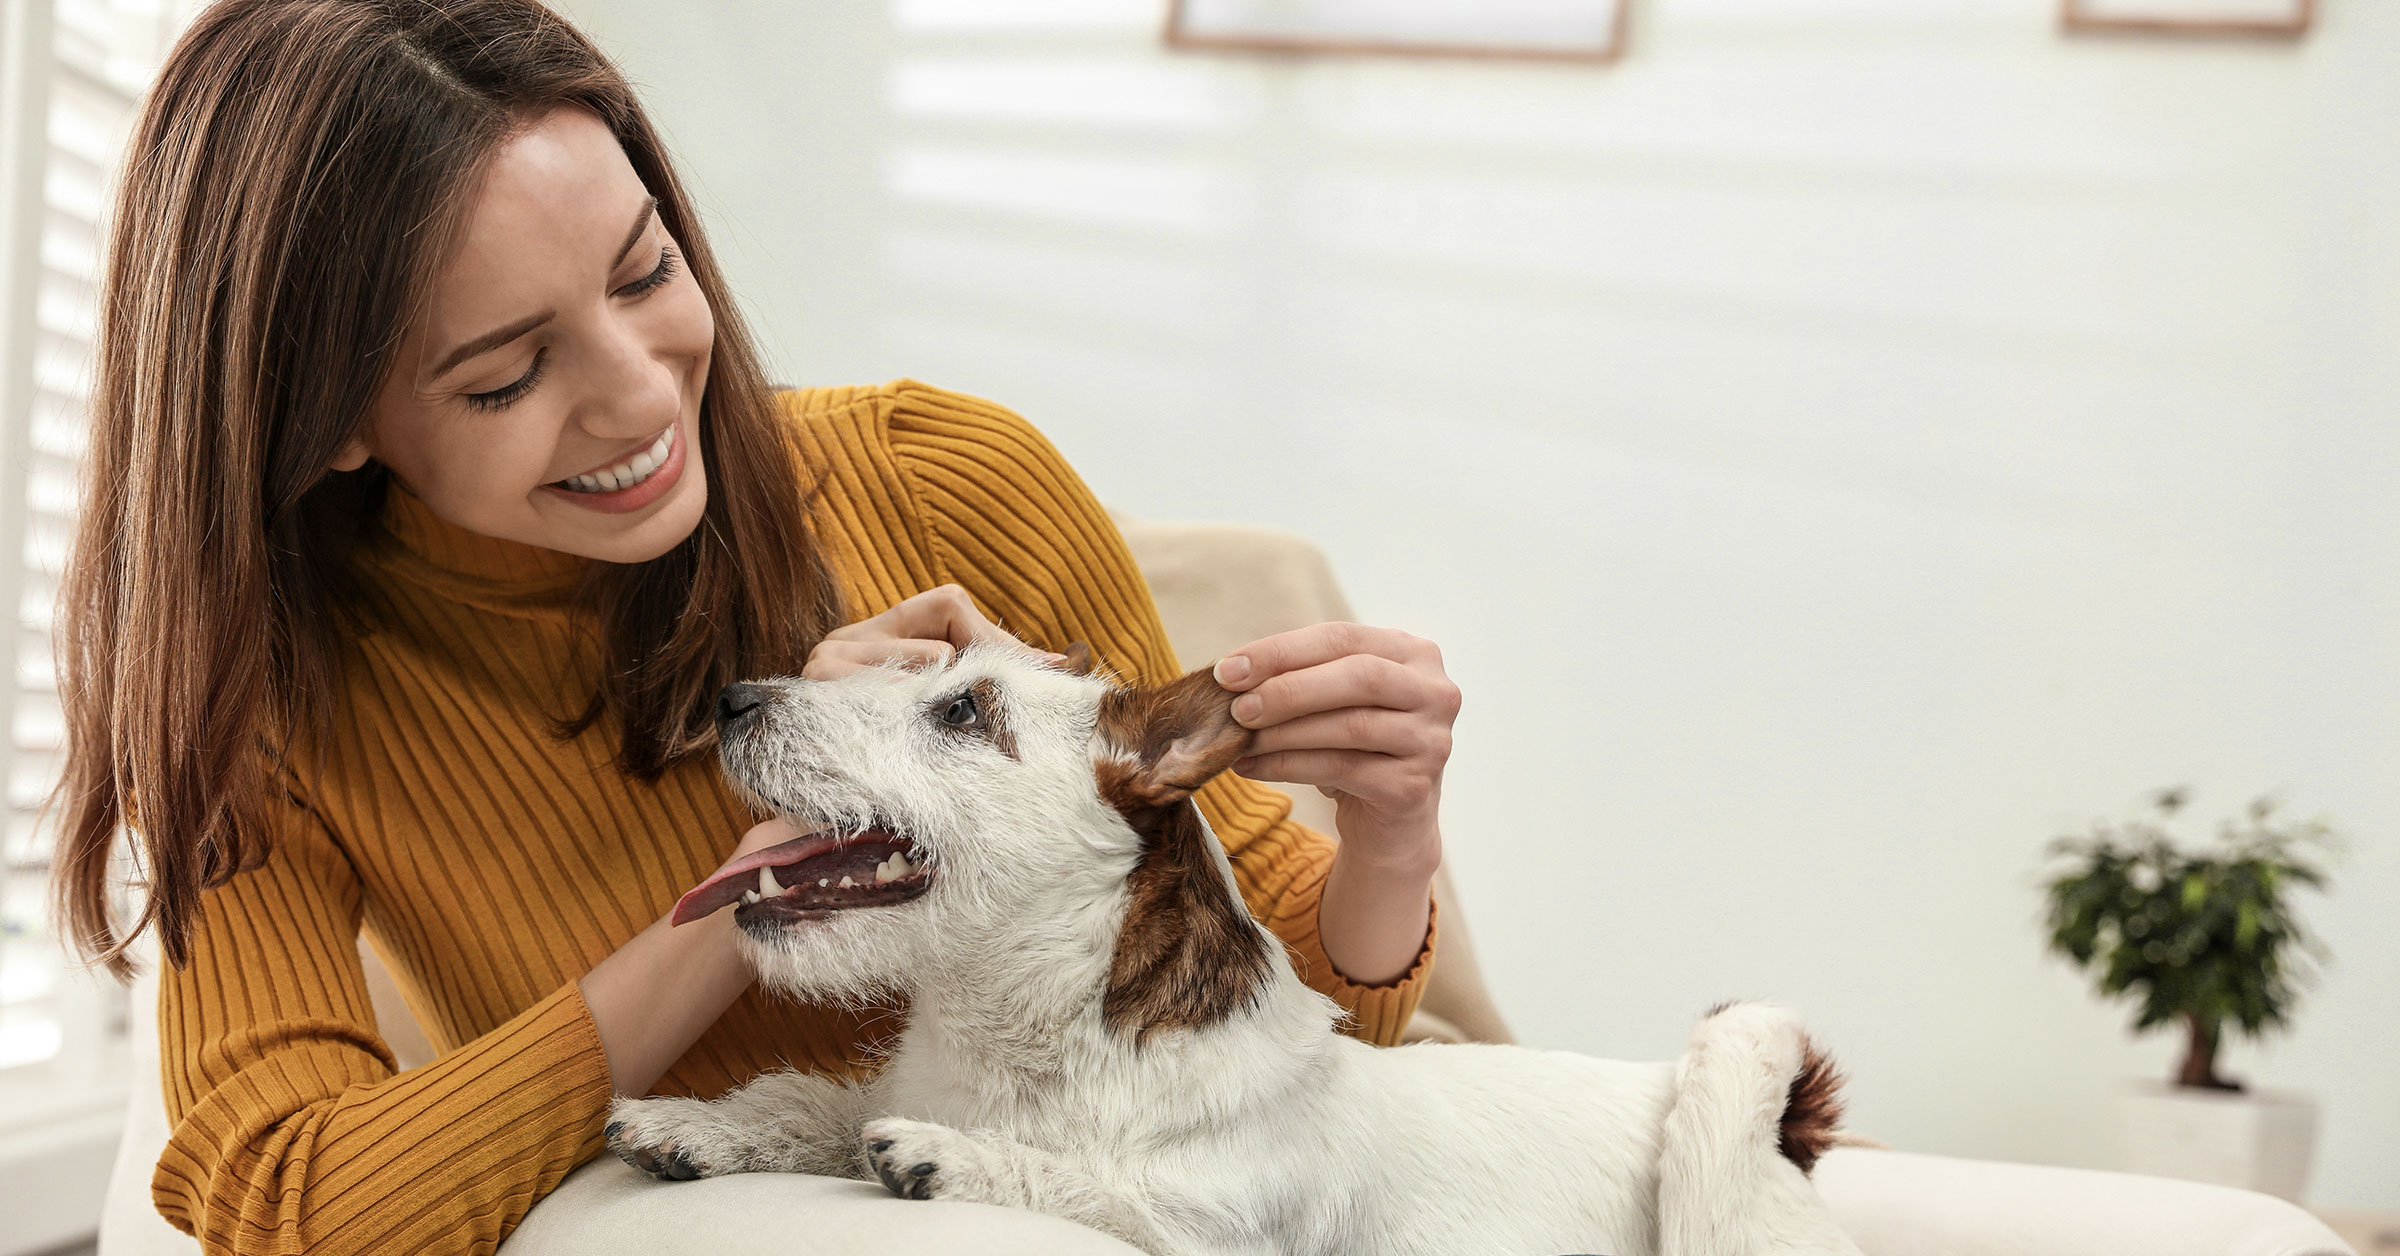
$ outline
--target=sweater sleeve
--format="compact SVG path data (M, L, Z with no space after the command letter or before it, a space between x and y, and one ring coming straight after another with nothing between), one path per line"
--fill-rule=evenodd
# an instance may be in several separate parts
M205 1253L482 1253L492 1251L540 1197L597 1150L612 1089L604 1051L577 984L569 982L491 1031L415 1069L396 1073L392 1054L377 1032L357 945L363 905L361 880L318 811L295 797L277 800L277 836L269 861L208 892L187 967L163 966L159 1007L162 1082L172 1134L151 1180L154 1204L165 1219L200 1239Z
M1181 674L1147 584L1103 507L1045 437L1015 413L978 399L902 381L888 388L892 400L887 425L940 570L967 590L989 617L1021 638L1055 651L1084 640L1104 664L1128 679L1157 684ZM1289 820L1290 798L1279 791L1227 772L1200 791L1196 800L1226 848L1249 910L1285 941L1300 977L1350 1013L1349 1033L1379 1045L1395 1044L1421 996L1436 940L1433 926L1411 969L1389 985L1370 987L1349 982L1327 959L1317 927L1317 909L1336 846L1332 838Z

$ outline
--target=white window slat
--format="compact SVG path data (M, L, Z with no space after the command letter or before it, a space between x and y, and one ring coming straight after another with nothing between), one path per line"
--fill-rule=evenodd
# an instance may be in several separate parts
M74 516L79 496L76 465L70 460L37 451L29 468L26 502L31 513L52 517L63 523Z
M85 448L87 427L83 413L81 396L37 387L31 415L33 449L40 453L67 459L79 465Z
M57 574L30 568L23 573L23 587L20 591L17 619L21 632L36 637L39 641L20 644L20 649L39 647L41 653L36 663L47 667L49 659L49 637L55 621L55 600L58 589Z
M21 762L37 762L36 756L48 756L64 746L65 727L60 700L54 691L39 690L18 695L12 710L12 746Z

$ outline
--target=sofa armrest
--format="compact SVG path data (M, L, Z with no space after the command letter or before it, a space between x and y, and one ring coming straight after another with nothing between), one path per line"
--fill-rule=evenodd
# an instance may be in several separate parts
M1828 1153L1815 1168L1814 1181L1837 1221L1868 1256L2357 1256L2329 1227L2304 1210L2279 1198L2245 1190L2150 1176L1843 1147Z

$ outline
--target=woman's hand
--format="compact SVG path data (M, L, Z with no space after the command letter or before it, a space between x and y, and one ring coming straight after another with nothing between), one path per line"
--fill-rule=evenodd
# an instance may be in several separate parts
M1319 907L1319 933L1329 958L1353 983L1385 984L1406 973L1422 946L1430 914L1429 885L1442 856L1437 808L1461 697L1434 644L1395 630L1329 622L1264 638L1227 655L1214 670L1220 685L1243 694L1232 705L1235 720L1256 733L1249 753L1233 770L1257 780L1314 786L1334 800L1340 846Z
M894 662L936 667L944 665L958 650L979 641L1021 642L986 618L960 585L948 583L910 596L881 613L830 632L811 650L801 673L806 680L831 680L871 666Z
M1255 779L1314 786L1336 802L1337 825L1346 850L1380 865L1421 869L1429 877L1440 856L1438 803L1461 693L1444 672L1439 651L1432 643L1395 630L1344 623L1325 623L1260 639L1217 663L1214 675L1225 688L1244 694L1232 705L1235 720L1256 733L1249 753L1233 770Z

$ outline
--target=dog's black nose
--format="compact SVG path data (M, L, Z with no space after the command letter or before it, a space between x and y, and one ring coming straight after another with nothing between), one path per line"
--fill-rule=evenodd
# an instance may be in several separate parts
M764 686L747 683L735 683L722 690L717 702L716 719L721 729L731 730L764 705L769 695L769 690Z

